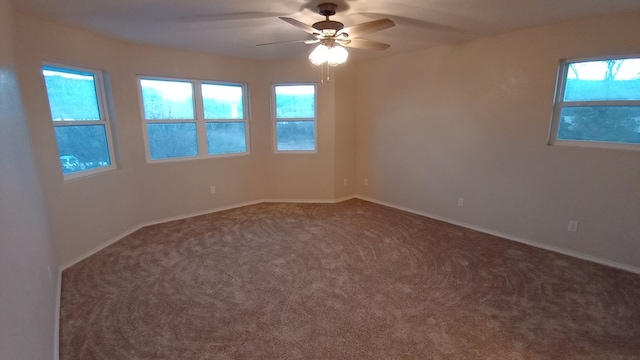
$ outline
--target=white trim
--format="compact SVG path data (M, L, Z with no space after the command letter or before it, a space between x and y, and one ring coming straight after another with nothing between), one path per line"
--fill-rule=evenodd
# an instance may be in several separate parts
M114 237L108 241L88 251L76 258L63 264L59 267L60 275L60 279L63 271L93 255L105 248L113 244L139 230L145 227L173 221L209 214L262 203L323 203L330 204L337 203L356 198L356 196L348 196L341 198L332 200L328 199L264 199L226 206L177 216L150 221L139 224L120 234Z
M334 203L338 203L346 201L357 198L357 196L353 195L351 196L347 196L340 198L335 199L334 202Z
M249 83L219 81L206 79L178 78L171 77L139 74L137 77L138 99L142 124L143 136L145 144L146 163L150 164L215 158L231 156L251 155L251 115L249 103ZM175 82L180 83L190 83L192 92L192 100L194 115L193 119L147 119L144 110L144 101L142 93L142 80ZM153 124L179 124L177 123L194 124L196 128L196 145L197 153L193 155L172 157L168 158L152 159L148 133L148 125ZM206 119L204 112L204 99L202 89L202 85L216 85L240 87L242 91L242 96L243 118L235 119ZM209 147L206 128L208 123L243 123L245 128L245 151L241 152L214 154L209 154Z
M61 296L61 284L63 271L95 254L101 250L115 243L138 230L144 227L187 218L263 203L311 203L332 204L354 199L358 199L423 216L448 223L506 239L569 256L630 272L640 274L640 268L622 264L589 255L568 250L520 238L473 225L446 218L366 197L357 195L353 195L332 200L322 199L266 199L242 203L188 214L146 222L138 225L116 236L107 242L60 266L58 270L54 342L54 360L59 360L59 343Z
M356 195L355 198L400 210L423 216L448 223L502 238L538 248L558 253L572 257L600 264L606 266L634 273L640 274L640 268L615 262L590 255L561 248L554 246L518 237L462 222L439 216L386 202L362 196Z
M548 141L548 145L555 146L563 146L584 147L601 148L619 150L640 150L640 144L625 142L621 142L601 140L594 141L569 139L559 139L558 136L561 120L562 111L564 108L573 107L581 108L586 107L638 107L640 104L640 100L595 100L565 101L564 97L566 90L567 79L570 65L572 64L596 61L633 59L640 59L637 55L623 55L621 56L611 56L591 58L571 59L564 59L560 61L558 69L551 121Z
M53 360L59 360L60 346L59 347L60 335L60 321L61 299L61 289L62 273L62 269L58 267L58 275L56 289L56 300L54 322L54 355Z
M113 244L139 230L148 226L194 217L208 214L256 204L265 202L261 200L257 201L248 202L217 208L171 217L147 222L139 224L120 234L114 237L105 243L102 244L95 248L88 251L76 258L61 265L59 270L63 271L78 263L95 254L101 250Z
M61 272L95 254L101 250L113 244L127 236L144 227L144 225L138 225L118 235L104 243L95 248L90 250L76 258L63 264L59 267Z
M61 166L60 170L64 181L74 180L118 169L115 153L113 138L113 133L111 125L113 115L109 106L110 96L107 95L107 80L104 78L109 74L104 70L96 70L72 65L68 65L52 62L44 61L41 65L41 75L47 95L47 101L54 131L57 127L74 126L104 126L106 143L110 164L105 166L101 166L85 170L81 170L65 174ZM96 94L96 106L98 107L99 119L95 120L80 121L66 120L55 120L53 117L49 95L49 90L46 84L46 79L44 73L45 68L50 68L55 69L60 72L73 73L91 74L93 78L93 84ZM58 157L62 156L57 138L56 143L58 153Z
M329 204L333 204L341 202L355 198L355 196L350 196L332 200L330 199L264 199L260 202L267 203L308 203Z
M86 170L82 170L75 172L66 174L62 173L64 183L65 183L85 178L111 171L116 170L117 168L114 161L112 161L112 164L107 166L102 166Z
M78 257L59 266L58 304L60 296L60 285L63 271L93 255L105 248L115 243L138 230L145 227L202 215L263 203L305 203L334 204L353 199L358 199L370 202L423 216L498 237L569 256L630 272L640 274L640 268L623 264L586 254L569 250L546 244L522 238L470 224L439 216L394 204L358 195L353 195L335 199L264 199L221 207L183 215L151 221L139 224L124 232L95 248L90 250Z
M600 149L604 149L627 150L636 151L640 150L640 145L638 145L627 143L605 142L599 141L575 140L561 140L555 139L551 145L567 146L574 147L579 147Z
M318 154L318 148L318 86L316 82L286 82L284 83L273 83L271 87L271 102L272 134L273 154ZM278 118L277 114L276 95L276 88L279 87L294 86L314 86L314 118ZM278 147L277 124L280 122L313 122L314 128L314 150L279 150Z

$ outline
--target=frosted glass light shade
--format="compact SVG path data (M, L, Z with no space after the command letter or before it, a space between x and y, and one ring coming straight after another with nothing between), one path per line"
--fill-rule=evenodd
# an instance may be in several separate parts
M328 50L328 62L329 66L335 66L339 65L343 63L347 60L348 56L349 55L347 50L341 46L335 46Z
M309 58L310 62L315 65L318 66L322 64L327 61L329 54L329 49L326 45L320 44L312 51L308 58Z
M347 60L349 54L347 50L341 46L335 45L329 48L329 47L323 44L320 44L313 50L309 56L310 62L315 65L318 66L327 62L329 66L335 66L339 65L343 63Z

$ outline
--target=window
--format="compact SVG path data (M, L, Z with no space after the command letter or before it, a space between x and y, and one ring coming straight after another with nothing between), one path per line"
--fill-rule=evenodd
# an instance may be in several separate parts
M246 142L246 124L244 112L243 94L244 90L243 87L236 85L228 85L205 83L201 84L203 101L204 117L206 121L207 147L209 155L214 155L246 152L247 147Z
M274 104L275 134L276 152L316 152L316 86L312 84L286 84L286 85L274 85Z
M245 99L247 94L243 84L224 84L193 80L154 78L139 78L142 108L148 147L148 159L152 161L248 153L247 140L248 119Z
M75 178L100 172L115 168L113 161L113 150L109 120L105 105L105 100L102 73L90 70L49 65L44 65L42 70L57 142L60 162L65 179Z
M627 58L563 61L560 66L550 138L550 144L640 149L640 58Z

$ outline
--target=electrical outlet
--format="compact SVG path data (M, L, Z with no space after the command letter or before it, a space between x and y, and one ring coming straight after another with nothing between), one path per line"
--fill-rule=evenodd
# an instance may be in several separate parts
M343 185L345 185L346 186L348 182L348 180L349 179L345 178L343 180Z
M215 194L216 192L216 186L211 186L210 188L210 192L211 194Z
M460 197L461 198L458 198L457 202L457 206L461 207L464 206L464 199Z
M567 230L571 232L576 232L577 230L578 225L578 221L572 220L571 219L568 223L568 225Z
M365 178L364 181L364 185L367 186L368 186L369 182L367 178Z

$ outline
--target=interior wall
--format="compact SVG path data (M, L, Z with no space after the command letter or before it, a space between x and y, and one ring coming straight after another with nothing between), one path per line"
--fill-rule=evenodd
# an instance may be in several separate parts
M54 342L57 272L52 240L48 233L46 214L34 161L29 130L25 116L14 61L14 13L9 0L0 0L0 123L2 128L0 135L0 242L0 358L5 359L49 359L53 357L55 347Z
M341 199L353 196L358 180L356 176L356 108L354 100L357 88L356 81L356 63L352 62L348 62L335 69L335 131L333 136L335 140L335 175L334 179L335 199Z
M328 201L349 196L356 190L361 195L520 238L639 268L640 260L636 257L640 190L634 181L640 172L637 152L546 146L557 65L560 58L633 53L640 41L631 35L638 29L638 17L631 15L587 20L527 30L454 46L448 46L345 66L334 73L333 81L321 82L319 69L305 60L257 62L124 43L19 13L16 26L18 43L30 46L17 46L18 69L49 221L59 263L64 264L112 240L140 224L264 199ZM147 164L136 79L136 75L155 75L248 83L250 91L251 113L251 155ZM63 182L40 66L45 61L107 71L115 112L113 119L118 169L95 176ZM318 83L318 154L274 154L271 88L274 83L307 82ZM570 234L566 231L567 220L579 220L579 232ZM455 206L458 196L466 199L463 207ZM217 194L210 195L209 186L216 186Z
M640 152L633 151L554 146L547 145L557 71L560 59L622 54L640 54L640 14L584 20L501 35L459 45L447 46L362 63L358 68L357 114L358 118L358 178L370 180L368 186L358 185L358 193L364 196L507 235L511 237L588 256L625 266L640 269ZM579 221L578 232L566 231L569 219ZM464 207L457 206L458 197L464 198Z
M19 42L30 46L18 46L19 71L26 105L26 113L34 139L34 150L43 185L43 191L59 262L65 264L105 244L141 224L267 199L331 201L335 198L334 179L336 157L334 83L320 84L320 70L305 60L263 62L228 58L121 42L24 14L19 14L16 26ZM249 86L250 116L250 155L155 163L147 163L137 84L137 75L161 76L245 83ZM114 112L112 119L117 165L117 170L65 182L61 172L53 126L51 121L41 68L43 61L106 71L109 80ZM318 83L318 117L317 126L318 150L316 154L274 154L273 121L271 115L273 83L309 82ZM216 194L210 194L210 186L216 186Z
M186 215L258 200L264 197L264 183L260 175L264 164L260 160L268 139L263 134L269 120L260 111L256 111L254 106L268 91L259 79L260 64L253 61L226 58L145 46L118 43L119 52L125 55L126 63L118 64L118 77L112 77L112 83L118 86L117 91L122 100L114 105L126 119L121 119L131 124L130 131L118 129L118 136L132 136L135 142L137 156L131 160L135 170L133 175L139 183L140 212L145 222ZM248 85L250 108L250 154L215 158L151 163L146 163L145 146L137 83L137 75L161 76L243 83ZM216 194L210 194L210 186L216 186Z
M275 138L272 125L267 132L269 139L269 148L264 154L267 178L271 180L268 185L266 194L268 199L277 200L285 199L296 200L333 200L333 191L335 140L333 135L335 130L335 105L334 98L335 88L333 82L321 82L321 75L320 68L314 66L305 60L275 61L263 62L262 73L265 82L270 89L273 84L303 82L316 84L317 97L316 112L317 119L316 124L316 153L275 153ZM269 92L268 105L268 115L271 120L272 102L271 96Z
M125 87L123 80L135 84L133 79L122 69L127 63L126 55L118 42L55 24L33 17L19 14L16 23L18 42L30 46L18 46L19 72L26 113L34 140L34 152L41 180L52 236L55 242L58 262L63 264L93 249L142 222L144 218L140 193L145 191L138 169L144 162L144 151L141 133L142 125L138 114L131 113L139 108L130 104L130 94L120 92ZM117 170L79 179L64 181L43 78L41 72L43 61L107 71L111 84L115 111L112 117L113 130L117 135L116 158Z

